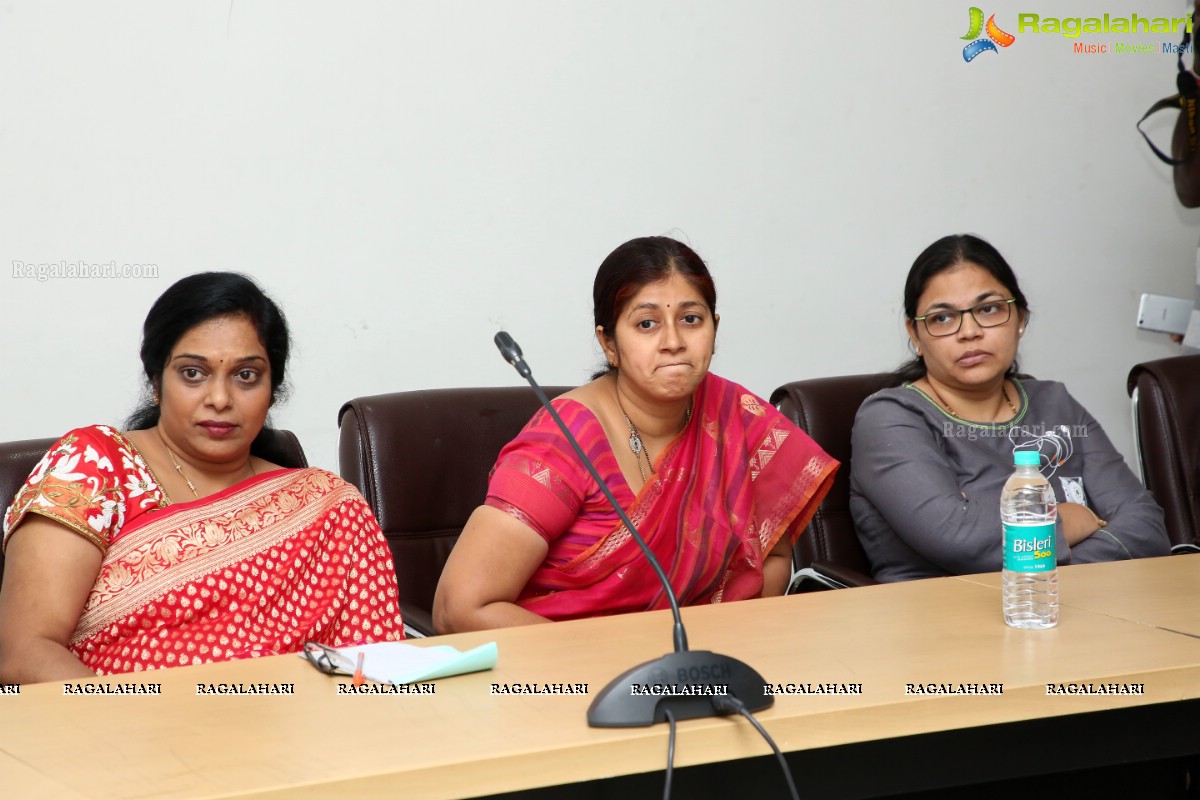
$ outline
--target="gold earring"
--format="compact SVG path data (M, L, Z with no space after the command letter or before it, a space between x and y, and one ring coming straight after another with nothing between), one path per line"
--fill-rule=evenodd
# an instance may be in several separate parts
M156 406L160 404L160 397L159 393L157 389L153 390L153 402Z

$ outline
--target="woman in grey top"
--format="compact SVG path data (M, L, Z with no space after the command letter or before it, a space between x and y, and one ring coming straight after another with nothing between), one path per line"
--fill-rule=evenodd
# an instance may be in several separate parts
M853 432L851 507L856 529L877 580L890 581L1000 570L1002 557L999 498L1017 450L1040 451L1043 473L1052 483L1058 500L1057 551L1059 565L1164 555L1170 551L1161 511L1127 466L1094 418L1057 382L1017 378L1017 348L1030 317L1027 302L1009 265L992 245L971 235L954 235L933 242L914 262L905 285L905 314L915 358L896 372L898 387L884 390L867 399L859 410Z

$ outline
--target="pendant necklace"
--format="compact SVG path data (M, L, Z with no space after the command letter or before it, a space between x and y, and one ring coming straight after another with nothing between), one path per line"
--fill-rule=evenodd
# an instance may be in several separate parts
M199 499L197 490L193 483L184 472L182 467L175 455L162 436L161 431L156 430L157 434L165 449L175 469L183 480L185 481L194 498ZM250 478L256 475L252 460L248 460L248 464L251 473Z
M184 472L175 455L162 436L161 431L156 431L175 469L183 480L185 481L194 498L199 499L198 493L194 485Z
M651 457L643 441L639 430L625 411L617 394L618 405L627 424L630 432L628 441L629 447L635 456L642 481L644 485L647 479L643 464L643 460L651 475L655 474ZM689 404L685 412L681 429L687 425L690 420L692 412L692 405L689 399Z

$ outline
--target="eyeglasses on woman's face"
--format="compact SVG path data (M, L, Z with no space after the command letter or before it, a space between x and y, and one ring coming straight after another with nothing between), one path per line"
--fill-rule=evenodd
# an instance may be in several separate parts
M964 316L969 314L978 326L982 328L996 327L1007 323L1011 318L1015 298L988 300L970 308L960 309L938 309L923 316L913 317L914 321L922 322L930 336L939 337L954 335L960 330Z

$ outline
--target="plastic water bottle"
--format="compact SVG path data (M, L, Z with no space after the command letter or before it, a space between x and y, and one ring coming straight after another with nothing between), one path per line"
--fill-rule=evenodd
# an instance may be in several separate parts
M1056 499L1052 487L1039 470L1040 454L1035 451L1019 451L1014 453L1015 470L1003 488L1000 508L1003 531L1003 569L1002 578L1003 612L1006 624L1019 629L1045 629L1057 625L1059 610L1055 523L1057 515Z

